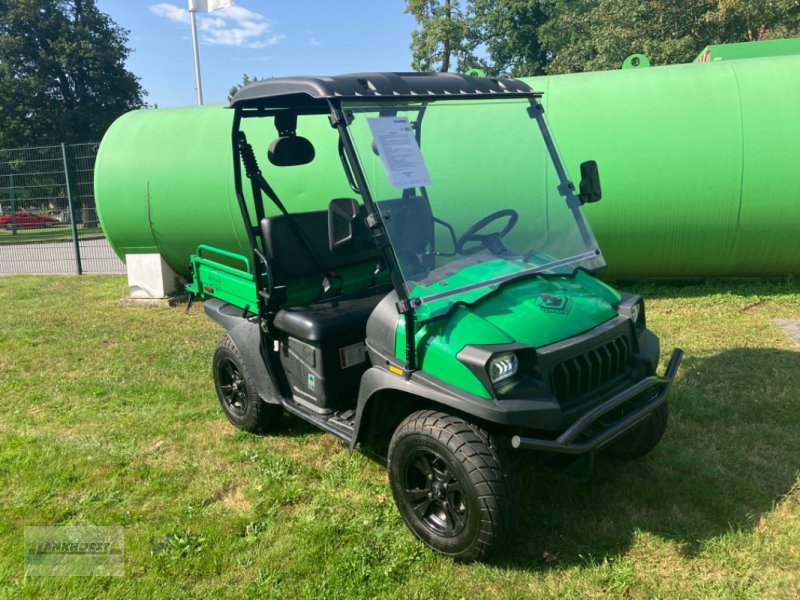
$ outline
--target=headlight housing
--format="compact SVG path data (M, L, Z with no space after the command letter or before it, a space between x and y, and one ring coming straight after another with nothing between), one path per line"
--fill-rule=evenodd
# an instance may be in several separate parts
M516 354L512 352L505 352L494 356L490 359L488 367L490 380L492 384L496 384L512 377L518 372L519 363Z
M632 321L638 325L640 318L642 315L642 302L638 302L631 306L630 317Z
M641 299L631 307L631 318L638 329L645 329L645 315L644 304Z
M640 297L623 293L623 298L618 307L618 312L621 316L628 317L634 324L638 330L643 330L646 326L646 322L645 309L643 301Z

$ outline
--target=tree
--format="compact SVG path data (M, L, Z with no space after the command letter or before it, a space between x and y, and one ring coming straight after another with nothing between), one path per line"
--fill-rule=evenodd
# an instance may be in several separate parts
M227 98L230 103L233 97L239 90L248 85L259 81L264 79L260 79L256 76L251 77L247 74L243 74L241 83L233 86L229 90L228 96Z
M0 0L0 147L14 147L99 140L112 121L124 112L143 106L144 92L137 77L126 69L124 63L131 51L126 47L128 32L117 25L96 7L95 0Z
M489 73L522 76L619 68L625 58L634 53L645 53L656 65L689 62L708 44L731 43L800 35L800 0L408 0L407 12L413 13L421 29L412 33L413 68L426 70L434 67L449 70L455 57L458 71L471 66L481 66Z
M716 43L721 43L741 41L753 41L761 39L775 39L800 36L800 0L713 0L714 9L706 15L706 20L713 29Z
M550 19L549 4L541 0L471 0L475 29L473 34L483 45L488 56L483 62L488 73L494 75L529 76L543 74L550 57L549 49L541 43L538 32L540 27Z
M625 58L632 53L645 53L657 64L684 62L694 57L704 45L696 41L704 35L704 15L708 7L708 0L595 0L574 3L563 1L557 3L551 20L539 32L543 41L551 50L553 57L547 72L556 73L598 70L619 68Z
M619 68L625 57L633 53L644 53L657 65L691 62L706 45L750 41L771 37L786 37L800 33L800 0L581 0L577 1L553 0L552 19L538 30L542 43L552 51L552 60L546 69L551 73L573 72Z
M412 42L410 47L413 53L412 67L419 71L437 70L447 73L453 66L457 72L479 65L473 53L479 42L473 17L470 11L470 3L457 0L408 0L406 12L412 14L420 26L419 30L412 32Z

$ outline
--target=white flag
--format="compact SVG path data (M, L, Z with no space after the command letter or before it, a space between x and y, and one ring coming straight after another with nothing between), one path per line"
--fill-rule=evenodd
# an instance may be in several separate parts
M235 4L235 0L189 0L189 12L212 12L224 8L230 7Z

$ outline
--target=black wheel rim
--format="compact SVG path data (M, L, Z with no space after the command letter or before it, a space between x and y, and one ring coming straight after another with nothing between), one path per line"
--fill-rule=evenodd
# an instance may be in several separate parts
M416 449L408 455L403 471L402 494L407 505L425 527L438 536L455 537L463 531L468 519L468 509L465 500L463 487L446 461L436 452L430 449Z
M227 408L232 412L238 415L244 415L247 408L247 395L245 383L241 372L235 363L229 359L225 359L219 366L219 384L221 392L222 400Z

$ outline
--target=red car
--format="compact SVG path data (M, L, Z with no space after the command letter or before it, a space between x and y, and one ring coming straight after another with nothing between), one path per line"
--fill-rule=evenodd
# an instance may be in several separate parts
M27 211L17 211L15 214L16 227L20 228L29 227L51 227L59 223L58 219L48 216L37 215ZM12 229L12 214L0 214L0 228Z

